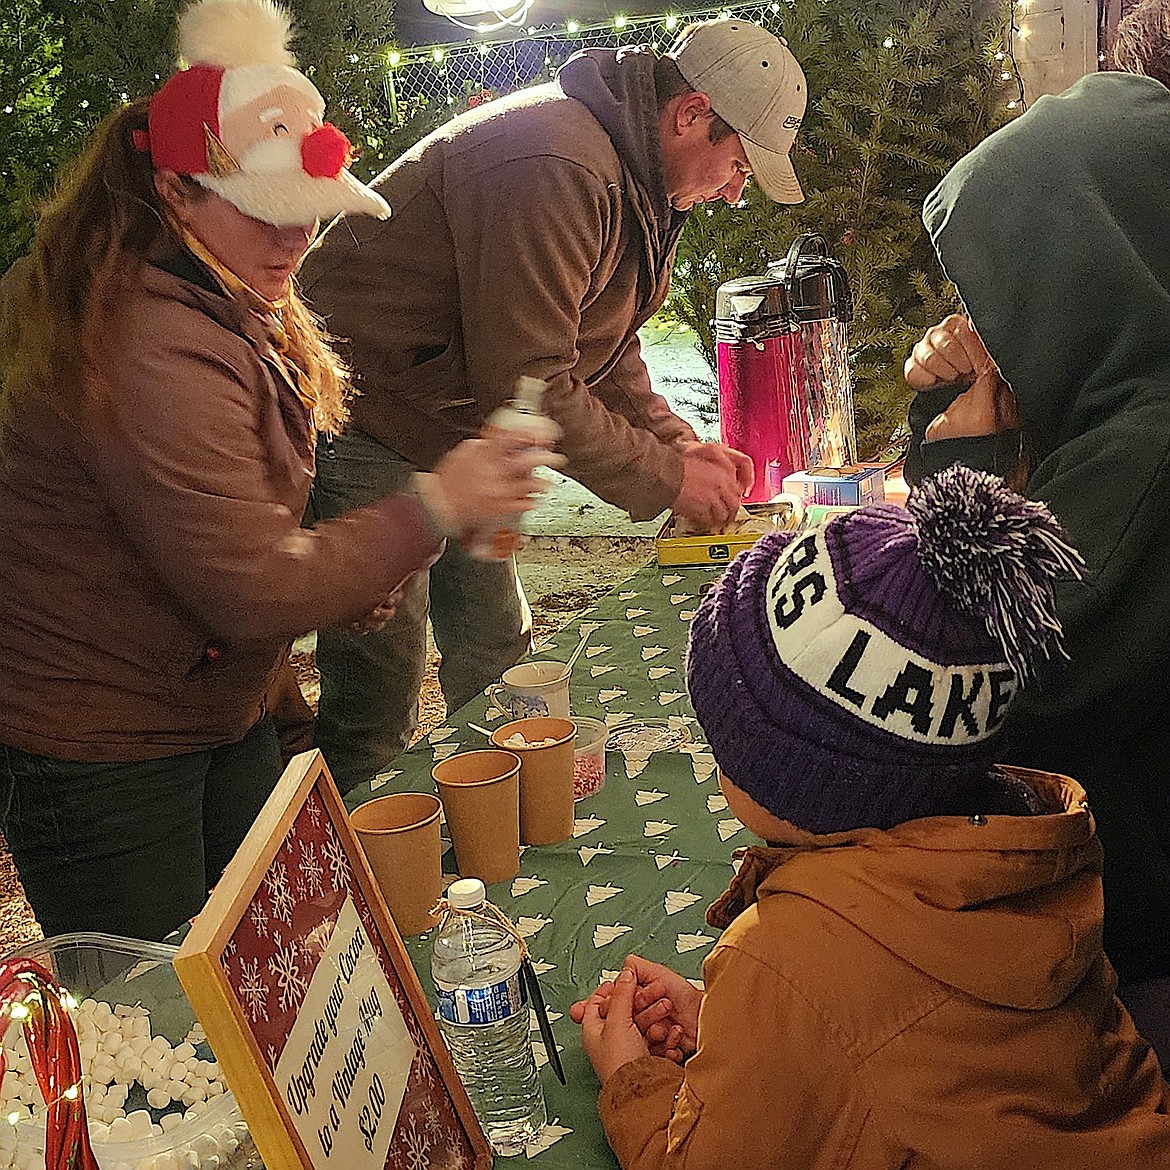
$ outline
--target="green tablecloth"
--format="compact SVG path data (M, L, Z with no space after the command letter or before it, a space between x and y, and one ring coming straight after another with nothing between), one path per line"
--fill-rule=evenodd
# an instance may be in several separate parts
M754 840L728 810L718 787L714 762L685 694L684 657L690 617L718 570L664 568L651 564L616 589L540 649L536 657L567 659L584 629L593 627L587 648L574 667L570 691L573 714L603 716L612 726L622 718L660 718L687 729L693 741L678 750L643 755L608 751L606 785L599 793L577 803L574 838L556 845L524 848L519 878L489 887L489 897L511 917L528 940L554 1024L569 1085L563 1088L546 1065L543 1047L536 1043L551 1125L545 1134L546 1150L528 1152L543 1167L616 1167L596 1115L597 1079L580 1048L578 1027L567 1017L568 1005L617 971L630 950L666 964L695 980L717 933L705 923L705 909L731 878L731 849ZM434 791L429 769L448 754L485 747L484 737L467 724L491 727L501 720L484 698L475 699L397 760L390 772L346 798L351 807L389 790ZM407 944L424 986L430 995L429 934Z

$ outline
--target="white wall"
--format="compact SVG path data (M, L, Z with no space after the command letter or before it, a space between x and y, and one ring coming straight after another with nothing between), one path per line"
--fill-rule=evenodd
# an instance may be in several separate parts
M1016 24L1020 31L1015 37L1015 55L1029 104L1043 94L1060 92L1086 74L1098 70L1097 43L1098 0L1019 0L1016 6Z

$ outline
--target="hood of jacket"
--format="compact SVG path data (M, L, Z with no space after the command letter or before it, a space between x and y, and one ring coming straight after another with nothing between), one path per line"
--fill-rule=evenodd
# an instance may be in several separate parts
M1113 554L1154 483L1165 478L1170 441L1170 263L1166 226L1170 217L1170 90L1148 78L1116 72L1087 76L1059 97L1044 96L1025 114L985 140L956 165L926 200L923 217L939 256L985 344L1017 395L1034 467L1029 493L1047 500L1071 529L1091 569L1098 568ZM1095 507L1092 524L1075 525L1077 515ZM1088 503L1105 491L1108 507Z
M906 822L887 831L866 829L818 836L793 827L782 843L741 851L742 866L728 890L708 911L711 924L723 928L750 904L785 894L807 898L827 908L930 977L986 1003L1022 1009L1046 1009L1062 1002L1077 988L1102 951L1101 851L1083 788L1067 778L1021 769L1004 769L1027 782L1056 812L1033 816L935 817ZM984 941L973 951L973 935Z
M657 102L654 80L656 54L646 45L615 50L586 48L570 58L557 72L557 82L565 94L583 103L610 137L626 174L628 196L646 235L651 271L659 274L669 262L688 215L674 210L668 202L662 165Z

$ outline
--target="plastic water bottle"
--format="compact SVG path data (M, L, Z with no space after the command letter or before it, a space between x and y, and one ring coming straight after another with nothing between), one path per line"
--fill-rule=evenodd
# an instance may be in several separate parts
M482 912L488 907L483 881L463 878L449 886L446 896L453 909L445 913L435 936L432 955L432 974L438 997L438 1023L476 1114L496 1153L507 1156L522 1152L525 1144L536 1137L548 1118L530 1041L528 999L520 969L521 951L518 940L502 926L457 912L462 909Z
M547 384L542 380L522 375L517 379L514 398L493 412L486 421L485 430L507 433L531 444L553 445L561 435L561 428L556 422L543 413L542 398ZM519 544L520 516L494 520L472 538L467 550L474 558L489 561L504 561L514 553Z

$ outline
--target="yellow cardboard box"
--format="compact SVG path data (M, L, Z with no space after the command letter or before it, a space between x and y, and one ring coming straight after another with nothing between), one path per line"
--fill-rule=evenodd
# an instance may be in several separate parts
M748 519L758 523L751 530L702 535L686 534L681 536L676 530L676 518L672 513L665 521L656 538L657 561L662 566L697 566L727 564L737 555L754 544L769 529L759 530L758 520L770 521L771 530L787 531L794 530L800 523L802 511L793 501L782 499L776 501L745 505L743 509L748 515Z

